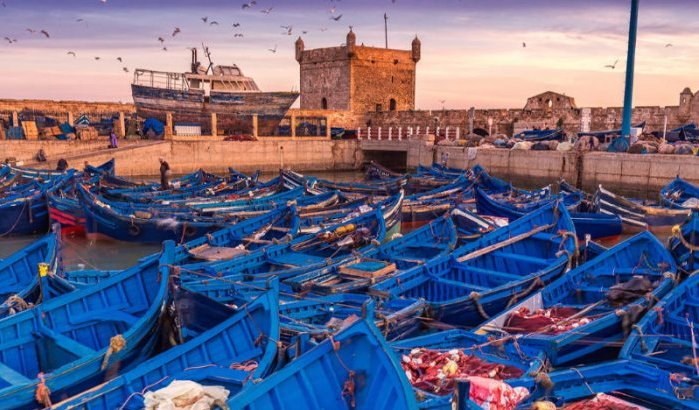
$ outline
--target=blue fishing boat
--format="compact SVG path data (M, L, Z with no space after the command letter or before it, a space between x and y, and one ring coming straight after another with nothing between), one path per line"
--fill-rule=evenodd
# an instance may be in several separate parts
M602 213L619 216L623 223L623 230L626 232L637 232L645 230L649 230L660 233L669 231L675 225L682 223L689 214L689 210L685 209L673 209L656 206L650 206L633 201L611 192L601 186L599 186L594 199L596 208Z
M690 215L682 225L673 227L671 236L668 240L668 247L678 266L681 270L688 274L693 274L699 267L699 209L692 209Z
M457 230L458 242L460 246L478 239L484 235L508 224L509 220L505 218L484 215L480 215L474 212L465 206L459 205L451 212L451 217Z
M526 130L514 135L513 138L531 142L558 140L560 141L566 137L565 131L562 129L556 129L552 130Z
M561 199L568 208L579 238L583 238L587 235L594 239L616 236L622 234L622 219L618 216L601 213L581 212L574 212L580 205L583 198L578 192L565 193L560 196L552 196L545 198L531 200L527 198L510 198L506 196L498 197L489 194L477 187L475 193L476 203L479 214L503 217L511 221L520 217L550 201Z
M54 405L52 409L92 409L96 410L129 409L144 409L144 396L134 392L154 391L166 386L175 380L189 380L205 385L222 385L233 394L243 391L246 387L263 378L272 370L277 353L277 345L274 341L279 339L279 324L277 290L273 289L264 292L253 301L237 310L232 309L195 294L190 294L177 308L179 315L182 319L179 332L184 342L141 363L130 371L124 373L102 385Z
M335 190L347 193L378 196L390 196L402 191L407 181L407 177L403 176L386 180L360 183L354 182L335 182L313 177L308 177L296 172L288 170L281 170L280 173L284 185L288 188L301 187L305 187L310 190L315 190L322 192L329 190Z
M552 409L556 408L576 410L642 409L675 410L699 409L699 403L695 393L697 387L695 383L677 375L633 361L621 360L597 365L576 367L571 369L555 371L542 376L522 378L506 382L510 387L526 388L530 395L517 405L516 409ZM457 409L482 410L482 400L474 400L474 383L463 382L458 388L462 398L456 406ZM471 400L466 400L466 396L471 396Z
M45 197L46 192L53 184L58 182L64 176L58 176L45 182L35 182L31 184L32 186L19 192L13 192L6 196L0 198L0 237L16 235L27 235L47 232L49 227L49 215Z
M591 360L600 360L617 357L619 344L630 331L632 326L652 305L652 301L661 299L673 286L678 272L669 253L658 239L649 232L643 232L615 246L600 256L570 271L535 294L520 302L483 324L476 332L501 337L521 336L519 342L545 350L553 366L571 365Z
M463 326L474 326L500 312L558 276L571 266L577 250L577 241L573 224L564 205L551 203L513 222L455 250L451 255L436 258L422 265L385 280L371 287L370 293L383 298L401 298L413 300L424 298L430 305L432 318L451 324Z
M294 291L299 292L310 290L317 294L326 294L364 291L370 286L415 266L422 264L431 259L451 252L456 246L456 230L450 217L446 215L416 230L342 262L287 279L283 282L292 287Z
M240 208L235 212L209 216L199 216L191 212L191 208L179 208L156 206L146 208L138 207L133 207L125 203L109 201L102 197L97 196L80 186L78 189L85 212L86 222L86 232L88 237L99 238L108 238L125 241L148 243L159 243L165 240L173 240L182 243L222 229L227 226L261 214L275 208L281 208L285 205L272 206L262 200L259 205L255 203L245 208ZM287 218L290 223L294 218Z
M56 231L48 234L0 261L0 275L3 285L0 291L0 319L30 308L44 301L67 292L74 290L74 287L61 278L62 270L59 252L60 245L59 241L60 231Z
M694 275L672 290L639 321L633 328L620 353L621 358L641 361L655 367L661 368L673 373L685 375L695 381L699 381L699 376L697 354L697 334L699 323L699 316L696 311L699 304L699 276Z
M174 244L167 241L160 259L151 258L96 285L48 300L32 308L0 320L0 403L11 403L14 408L34 408L40 405L44 407L65 397L81 392L114 376L117 371L124 370L148 357L154 347L160 315L168 300L168 279Z
M699 207L699 187L677 176L676 178L660 190L660 204L665 207L675 209L687 209Z
M357 252L362 253L383 242L392 228L398 225L402 197L402 193L379 204L371 211L320 230L316 233L300 236L287 243L268 246L241 257L226 261L184 265L183 280L200 280L209 277L244 276L251 279L270 276L276 276L283 280L316 269L332 265L351 256Z
M367 320L359 320L337 333L332 339L327 339L280 370L274 373L261 382L250 386L238 394L231 397L228 402L229 409L300 409L305 408L348 409L352 408L371 409L417 409L414 394L403 371L393 358L390 349L375 326Z
M485 337L460 329L451 329L391 342L391 346L395 351L406 374L410 374L409 380L416 392L419 408L452 410L453 391L457 380L466 377L486 377L506 381L525 376L533 375L546 371L548 367L544 353L539 350L517 344L516 340L504 340L496 344L492 343ZM449 377L441 377L437 371L429 372L436 367L441 367L450 361L459 365Z

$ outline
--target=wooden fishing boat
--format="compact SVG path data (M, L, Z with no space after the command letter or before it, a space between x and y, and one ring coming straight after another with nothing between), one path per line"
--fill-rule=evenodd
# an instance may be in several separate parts
M296 292L311 291L317 294L326 294L364 291L370 286L406 270L439 256L445 255L453 250L456 244L456 233L454 225L449 216L445 215L431 223L398 238L385 243L362 254L336 264L293 277L284 281Z
M697 342L696 333L699 326L699 317L696 312L699 304L699 276L694 275L671 291L633 327L620 353L621 358L640 361L655 367L661 368L673 373L685 375L695 381L699 381L699 371L697 371Z
M280 312L282 332L282 340L292 345L294 339L302 339L306 342L296 346L296 355L314 346L319 342L333 336L348 323L359 317L363 316L366 305L372 299L367 295L345 293L321 296L310 293L299 300L289 299L280 306ZM422 325L421 319L426 307L425 301L413 301L396 300L378 304L374 309L374 323L384 336L386 340L395 340L417 334Z
M401 220L403 229L415 229L451 211L456 206L471 202L473 198L472 182L465 177L462 176L449 183L427 191L406 196L403 203Z
M689 209L699 207L699 187L677 176L676 178L660 190L660 204L665 207L675 209Z
M96 196L81 186L78 189L85 212L86 222L86 234L92 238L107 238L125 241L148 243L159 243L165 240L188 241L216 231L227 226L262 214L276 208L283 208L284 205L273 205L264 200L254 201L246 207L238 208L236 212L229 212L221 215L215 214L211 216L200 216L192 213L192 208L178 208L159 206L146 207L132 207L127 204L109 201L104 198ZM294 220L289 217L288 222ZM302 191L296 194L301 195Z
M484 323L476 332L501 337L520 335L520 343L540 348L545 351L554 366L570 365L591 360L600 360L617 357L620 343L631 330L632 324L673 287L678 272L670 254L655 236L649 232L642 232L610 249L602 255L568 272L561 278L551 283L538 292Z
M222 385L234 394L243 390L255 380L262 379L272 370L277 353L277 345L274 341L279 339L278 297L276 288L265 292L248 304L235 310L195 294L188 294L185 301L180 301L176 294L175 300L181 302L176 308L181 323L179 332L184 339L182 343L141 363L133 369L97 387L54 405L51 409L93 409L97 410L128 409L144 409L144 396L133 392L154 391L166 386L175 380L189 380L205 385Z
M393 171L374 161L370 161L366 166L365 174L367 180L384 180L402 177L405 175L394 171Z
M579 366L571 369L555 371L542 376L522 378L506 382L511 387L526 388L530 395L517 405L516 409L551 409L555 408L574 410L647 410L651 409L666 410L695 409L699 408L699 403L694 392L697 388L696 383L683 377L633 361L621 360L590 366ZM458 390L463 393L456 409L482 410L481 400L474 400L474 395L479 396L477 387L478 381L460 384ZM465 400L470 393L471 399Z
M671 236L668 240L668 247L678 266L682 271L688 274L693 274L699 267L699 209L692 209L690 215L682 225L673 227Z
M493 379L507 381L524 376L533 375L546 371L548 367L544 353L539 350L525 346L521 346L514 340L504 340L496 344L491 343L487 338L462 329L451 329L391 342L391 346L399 357L401 365L409 376L409 380L415 391L420 409L451 409L456 380L468 377L487 377ZM435 370L445 367L450 361L458 365L449 375Z
M114 376L117 371L124 370L148 357L154 347L160 315L168 300L168 279L174 244L167 241L160 259L151 258L99 284L46 301L35 307L0 320L0 403L11 404L17 408L34 408L38 405L47 406L64 397L79 393Z
M555 129L553 130L526 130L514 135L513 138L531 142L545 141L556 140L563 140L566 136L564 129Z
M390 349L375 326L367 320L358 320L329 339L324 341L263 381L253 385L230 398L228 402L229 409L297 409L308 408L347 409L351 408L380 409L417 409L414 394L401 368L393 358Z
M566 193L561 196L552 196L532 201L525 197L521 198L496 197L487 193L480 188L476 188L475 193L476 203L479 214L503 217L511 221L518 218L550 201L562 199L568 208L579 238L583 238L587 235L594 239L616 236L622 234L622 220L619 216L600 213L582 212L576 212L583 198L579 193Z
M457 230L458 244L463 245L478 239L484 235L508 224L508 219L493 216L479 215L465 206L459 205L451 212L451 217Z
M54 231L0 261L0 277L4 286L0 289L0 319L5 317L30 308L46 300L73 290L74 287L61 278L62 270L59 252L60 246L59 242L60 232L58 228Z
M309 177L290 170L281 170L280 173L285 185L288 188L301 186L313 190L325 191L330 190L335 190L347 193L380 196L388 196L393 195L401 191L407 183L407 177L403 176L387 180L361 183L353 182L335 182L313 177Z
M571 265L577 250L575 229L564 205L551 203L513 222L455 250L451 255L434 259L427 263L380 282L370 288L370 293L383 298L401 298L413 300L424 298L430 305L432 318L451 324L465 326L474 326L503 310L555 278Z
M41 183L32 183L33 186L20 192L13 193L0 199L0 237L16 235L27 235L47 232L49 228L49 215L45 197L46 192L51 186L65 176L62 175Z
M332 265L351 256L357 252L362 253L383 242L386 238L387 232L398 224L402 195L399 194L381 203L373 210L342 222L322 229L316 233L297 237L288 243L268 246L234 260L183 265L183 281L195 281L211 277L244 276L251 279L270 276L276 276L283 280L316 269Z
M623 223L623 228L625 232L637 232L645 230L650 230L654 232L667 232L675 225L683 222L689 214L689 210L681 209L670 209L661 207L644 205L615 194L607 190L600 185L595 195L595 205L600 212L611 215L618 215L621 219Z

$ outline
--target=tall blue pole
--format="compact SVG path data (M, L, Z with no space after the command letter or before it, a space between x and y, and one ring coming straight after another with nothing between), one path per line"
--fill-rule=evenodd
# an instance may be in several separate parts
M622 136L626 138L630 138L631 130L633 95L634 70L635 64L635 54L637 34L638 16L639 0L631 0L631 10L628 47L626 66L625 93L624 98L622 129Z

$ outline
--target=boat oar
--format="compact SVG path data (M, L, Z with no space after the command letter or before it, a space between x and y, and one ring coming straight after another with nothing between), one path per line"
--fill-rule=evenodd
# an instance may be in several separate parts
M547 230L553 228L556 224L548 224L536 228L528 232L520 234L506 240L483 248L457 258L458 262L464 262L503 248L512 244L528 238L536 234Z

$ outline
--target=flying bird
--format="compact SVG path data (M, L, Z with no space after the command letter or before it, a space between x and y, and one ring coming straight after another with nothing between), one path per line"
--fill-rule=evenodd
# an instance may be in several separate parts
M167 47L163 47L162 50L164 51L168 51Z
M204 22L202 23L207 23L208 19L208 16L203 16L205 17L201 17L201 20Z
M322 28L318 29L322 32L324 32L328 30L328 29L324 27L325 28Z
M522 47L524 48L528 47L527 46L525 42L522 42Z
M216 21L212 21L208 24L211 26L212 25L218 25L220 24Z
M16 43L17 41L17 39L12 39L6 36L4 38L9 44Z
M25 30L32 34L36 33L36 30L29 28L28 28Z
M164 43L165 39L162 37L158 37L157 39L159 42Z
M609 68L613 70L615 69L618 62L619 62L618 58L613 64L605 65L605 68Z
M286 30L285 32L281 34L285 35L291 36L293 31L293 26L280 26L280 27Z
M41 30L40 33L44 35L46 38L50 38L50 34L45 30Z
M237 23L233 23L232 26L236 28L239 27L240 27L240 23L236 22Z
M242 4L242 9L247 9L252 7L257 4L256 0L252 0L247 3Z
M122 70L127 73L129 72L129 69L127 67L123 67Z
M182 31L181 30L179 27L175 27L175 28L172 34L172 37L176 37L175 36Z
M76 53L72 51L67 52L67 55L73 55L71 56L76 57Z
M669 43L665 45L665 48L672 47L673 47L673 44Z
M260 12L264 14L270 14L273 9L273 7L269 7L267 8L260 11Z
M95 56L94 58L96 61L102 59L98 56Z
M276 53L277 51L277 46L276 43L273 49L269 49L267 50L273 53Z
M121 57L117 57L116 60L120 62L123 62L123 59Z
M245 36L241 33L236 33L235 35L234 33L234 38L241 38Z
M329 18L335 21L339 21L342 18L343 14L341 14L337 16L332 16Z

